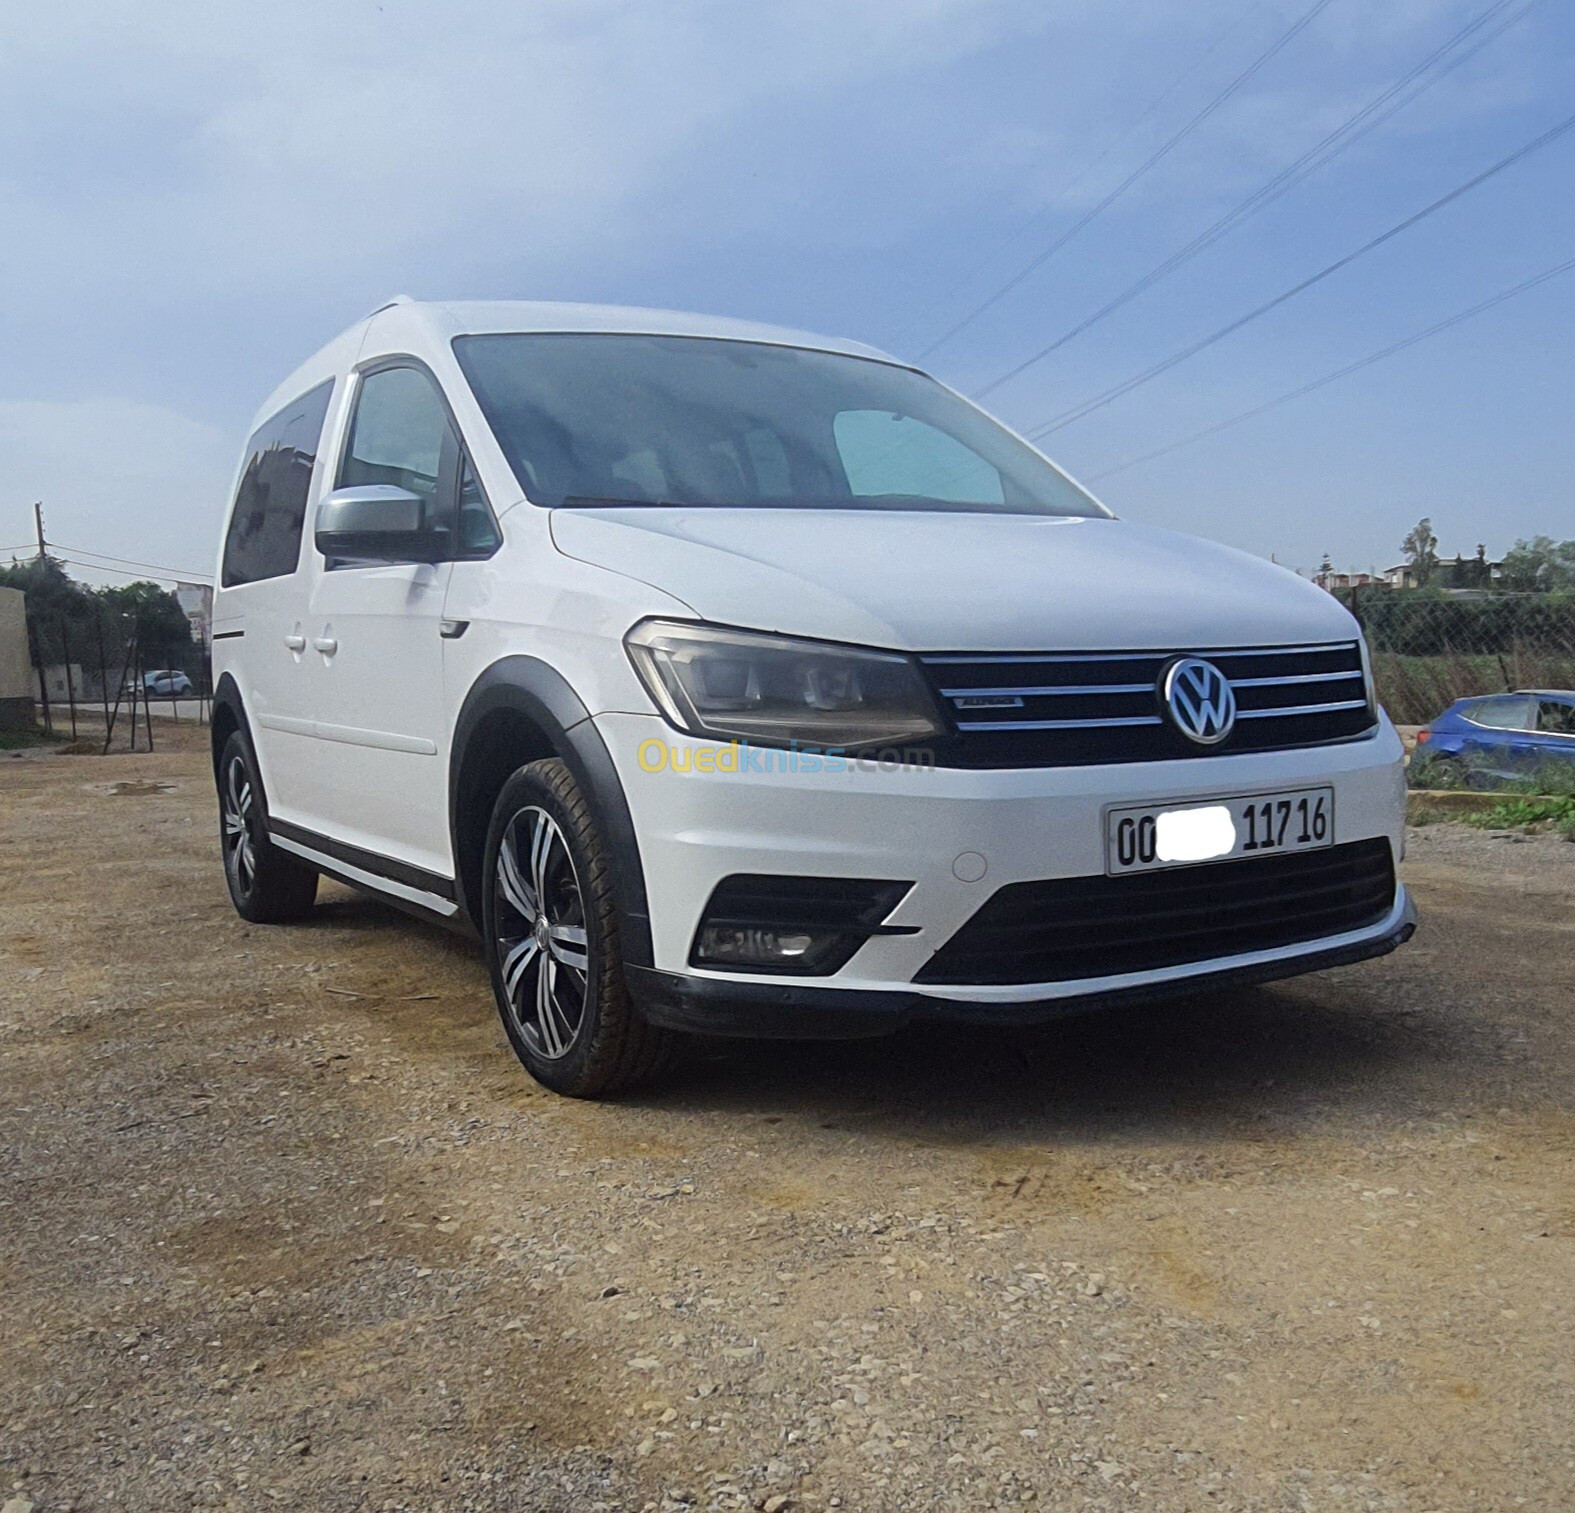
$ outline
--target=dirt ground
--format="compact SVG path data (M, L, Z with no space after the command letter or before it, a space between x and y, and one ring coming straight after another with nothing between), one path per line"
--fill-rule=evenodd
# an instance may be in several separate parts
M1575 846L1434 827L1414 834L1406 872L1424 912L1423 933L1397 956L1281 986L999 1034L933 1030L857 1045L710 1044L664 1089L607 1105L571 1103L537 1090L507 1052L474 948L330 884L308 926L248 927L230 911L216 854L214 801L196 731L148 756L0 758L0 1502L8 1509L769 1509L1453 1510L1575 1506L1575 1117Z

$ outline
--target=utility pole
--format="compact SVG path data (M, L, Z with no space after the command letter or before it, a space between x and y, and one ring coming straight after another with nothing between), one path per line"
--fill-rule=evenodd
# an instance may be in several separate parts
M41 501L36 501L34 505L35 523L38 561L42 564L46 555L46 549Z

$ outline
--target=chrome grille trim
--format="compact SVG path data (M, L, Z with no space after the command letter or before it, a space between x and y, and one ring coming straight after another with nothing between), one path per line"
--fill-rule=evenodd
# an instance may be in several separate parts
M1281 677L1230 678L1233 688L1272 686L1331 681L1346 681L1363 677L1362 671L1359 669L1285 676Z
M1318 714L1366 707L1366 699L1288 707L1276 707L1259 710L1237 710L1237 720L1250 719L1279 718Z
M949 699L989 697L1044 697L1051 696L1150 693L1155 686L1151 683L1108 685L1069 685L1063 686L941 689L941 695Z
M1106 719L1013 721L958 722L957 729L961 731L1016 731L1088 729L1157 725L1162 723L1160 715L1116 717Z
M1048 652L935 652L916 656L948 718L948 734L936 746L937 759L948 766L1050 766L1179 759L1300 747L1362 738L1373 733L1378 717L1370 702L1360 642L1353 640L1260 647ZM1186 739L1164 715L1158 692L1167 668L1178 658L1194 656L1215 664L1237 696L1237 727L1223 742L1204 751Z

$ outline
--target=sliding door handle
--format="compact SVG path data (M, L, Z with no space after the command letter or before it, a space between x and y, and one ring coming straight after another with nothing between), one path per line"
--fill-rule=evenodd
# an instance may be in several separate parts
M336 638L327 635L314 638L312 644L316 650L326 656L332 656L338 649L339 644Z

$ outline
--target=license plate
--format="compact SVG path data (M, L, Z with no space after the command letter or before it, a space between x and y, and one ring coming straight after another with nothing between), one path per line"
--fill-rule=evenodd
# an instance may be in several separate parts
M1333 844L1334 800L1332 788L1324 787L1175 804L1161 804L1113 809L1106 812L1106 872L1111 875L1328 847Z

